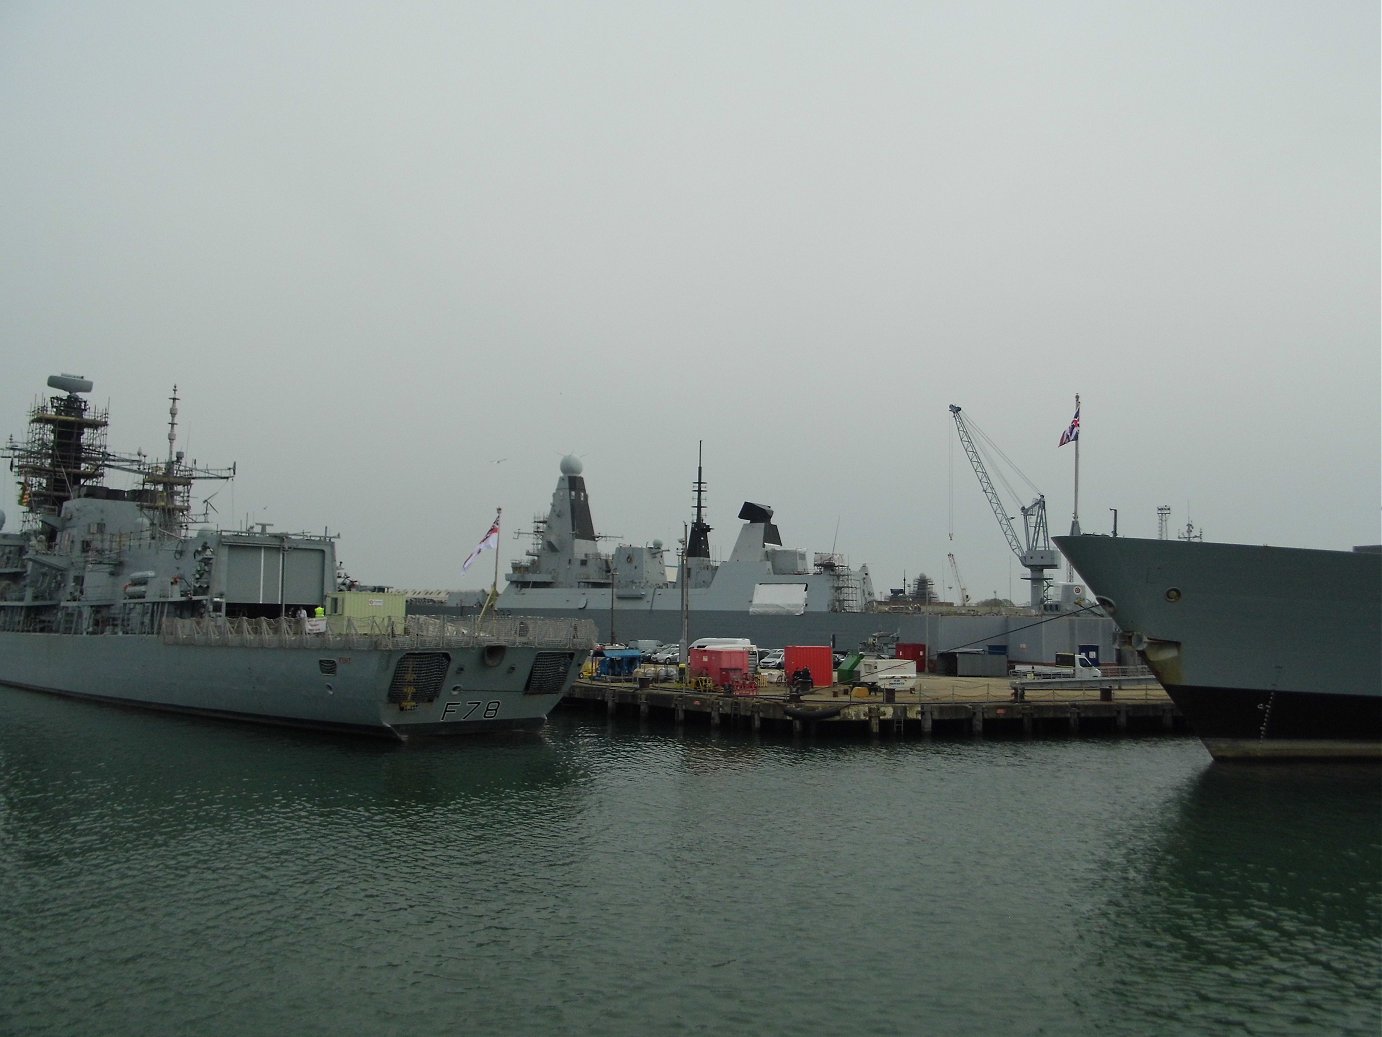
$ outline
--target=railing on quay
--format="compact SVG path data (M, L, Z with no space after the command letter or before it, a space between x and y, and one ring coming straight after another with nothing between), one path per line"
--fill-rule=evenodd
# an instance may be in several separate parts
M1054 704L1096 700L1107 701L1156 703L1166 701L1166 693L1148 667L1100 667L1107 676L1101 679L1050 678L1016 682L1007 677L955 677L929 673L891 687L871 687L864 681L813 688L810 696L855 699L866 705L869 701L891 701L890 694L898 703L956 704L1024 702ZM601 675L587 665L581 679L589 684L615 686L637 682L637 686L687 692L697 690L694 680L683 679L678 667L644 664L628 675ZM790 691L780 671L759 671L756 694L765 698L786 697Z
M436 616L415 616L404 619L357 619L335 615L324 619L270 618L233 618L167 619L160 630L165 644L327 650L406 650L462 648L497 644L588 651L596 644L596 628L592 621L518 617L487 617L482 620L458 621Z
M1047 692L1052 693L1094 690L1110 693L1115 690L1143 688L1156 688L1159 692L1160 686L1149 667L1143 666L1102 666L1098 677L1078 676L1029 676L1015 677L1008 682L1015 698L1025 701L1033 697L1033 693Z

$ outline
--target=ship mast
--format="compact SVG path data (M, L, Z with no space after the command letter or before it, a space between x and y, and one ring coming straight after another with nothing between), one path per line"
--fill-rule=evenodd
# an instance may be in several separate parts
M11 459L11 469L19 475L21 504L33 519L58 515L65 503L79 496L84 486L103 484L108 417L105 411L91 411L83 395L92 392L92 382L79 376L63 374L49 377L48 385L62 393L36 402L30 412L28 437L23 444L11 438L2 454ZM40 523L45 538L50 544L56 537L56 524Z
M142 452L134 458L107 455L107 466L139 476L142 488L134 492L134 497L156 528L170 534L178 535L186 528L191 512L191 487L197 479L228 480L235 477L235 464L228 469L213 469L198 466L195 460L188 464L183 451L176 449L178 406L178 387L174 384L170 398L168 429L168 456L163 462L145 461Z
M236 468L210 469L186 461L183 452L175 449L178 399L176 385L170 400L167 460L151 461L141 452L129 457L106 450L107 411L94 411L83 397L94 389L91 381L76 375L54 375L47 384L62 393L35 404L30 414L30 432L25 444L10 440L0 454L11 458L11 467L20 477L21 503L42 528L50 544L56 536L56 525L41 522L42 516L57 516L67 502L86 494L88 487L103 487L107 470L122 471L139 477L139 488L118 492L137 503L157 529L174 535L185 527L190 511L191 486L196 479L232 479Z
M708 535L712 528L704 520L703 498L705 487L702 464L702 451L703 441L698 441L698 456L697 477L693 487L695 492L695 518L690 528L685 554L686 558L710 558L710 553Z
M185 517L190 511L190 489L195 474L183 464L184 453L175 449L178 408L177 386L174 384L170 401L168 431L168 457L162 465L151 464L143 466L142 481L152 491L146 499L147 511L151 513L158 528L171 532L177 532L185 521Z

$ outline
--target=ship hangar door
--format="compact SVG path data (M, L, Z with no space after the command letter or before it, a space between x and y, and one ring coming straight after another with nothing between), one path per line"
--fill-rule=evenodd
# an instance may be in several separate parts
M277 544L260 545L231 545L228 552L224 592L227 604L305 604L322 601L327 588L326 552L318 548L297 546L284 550Z

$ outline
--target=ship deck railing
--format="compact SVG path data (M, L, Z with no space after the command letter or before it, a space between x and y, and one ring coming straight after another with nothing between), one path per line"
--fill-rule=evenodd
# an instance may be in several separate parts
M318 621L289 618L229 618L167 619L162 625L161 634L165 644L321 650L439 650L499 644L588 651L596 644L596 629L592 621L499 616L457 622L443 617L413 616L405 619L355 618L334 616Z

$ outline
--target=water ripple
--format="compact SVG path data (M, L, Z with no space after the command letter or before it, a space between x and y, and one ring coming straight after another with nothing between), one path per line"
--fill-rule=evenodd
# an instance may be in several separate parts
M463 1028L482 1033L1106 1034L1181 1033L1376 1033L1382 929L1382 803L1375 772L1220 770L1190 738L835 746L557 719L542 736L441 746L380 746L134 714L4 692L13 717L0 731L0 1031L30 1034L415 1033Z

